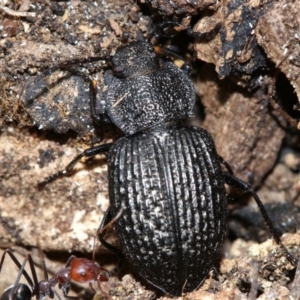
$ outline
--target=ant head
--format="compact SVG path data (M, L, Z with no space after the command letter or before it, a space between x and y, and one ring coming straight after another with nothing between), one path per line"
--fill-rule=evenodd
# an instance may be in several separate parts
M98 280L98 277L103 268L101 267L96 263L90 260L83 258L74 258L71 263L70 274L70 278L75 281L78 282L84 283L93 282Z

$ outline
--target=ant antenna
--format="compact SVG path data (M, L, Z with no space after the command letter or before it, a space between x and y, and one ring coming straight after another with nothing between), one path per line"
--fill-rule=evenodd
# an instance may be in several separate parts
M94 245L93 256L93 260L95 260L95 255L96 249L95 245L96 241L96 238L100 235L117 221L121 216L123 212L123 211L122 207L118 212L116 216L107 224L103 227L98 229L96 235L95 237L94 235Z

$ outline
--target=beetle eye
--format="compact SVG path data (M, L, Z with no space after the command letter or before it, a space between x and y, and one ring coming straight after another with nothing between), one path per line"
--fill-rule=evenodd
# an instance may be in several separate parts
M123 66L117 66L113 68L113 72L116 76L120 75L119 76L123 74L125 70L125 67Z

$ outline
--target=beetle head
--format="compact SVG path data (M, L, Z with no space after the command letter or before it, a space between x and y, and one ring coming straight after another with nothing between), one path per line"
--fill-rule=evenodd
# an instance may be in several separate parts
M153 46L145 42L133 42L128 45L118 48L117 53L112 57L113 72L115 77L121 78L125 78L138 76L145 75L159 68L159 61L156 57Z

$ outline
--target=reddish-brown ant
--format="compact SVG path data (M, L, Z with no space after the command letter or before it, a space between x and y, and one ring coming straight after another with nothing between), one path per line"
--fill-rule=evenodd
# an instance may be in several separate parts
M92 282L97 282L100 291L101 291L109 298L111 297L101 289L101 282L108 281L108 271L95 262L95 248L94 246L93 255L93 261L85 258L78 258L73 255L69 258L64 268L55 273L53 277L49 278L44 260L42 263L44 274L44 280L38 281L34 263L31 255L28 253L22 265L10 249L5 250L2 256L0 264L0 274L5 258L6 254L8 254L19 270L18 276L14 285L3 292L0 299L3 300L15 300L13 299L29 300L33 297L36 297L36 300L42 300L47 296L53 300L55 294L59 300L61 298L55 290L54 287L58 284L63 293L64 296L69 298L68 293L70 289L71 280L81 283L89 283L90 288L95 292L92 286ZM96 231L98 236L100 234L115 222L122 215L122 210L120 210L116 217L100 230ZM20 279L23 274L28 284L31 288L31 291L26 285L19 283ZM27 261L28 261L31 271L32 276L31 278L25 268Z

